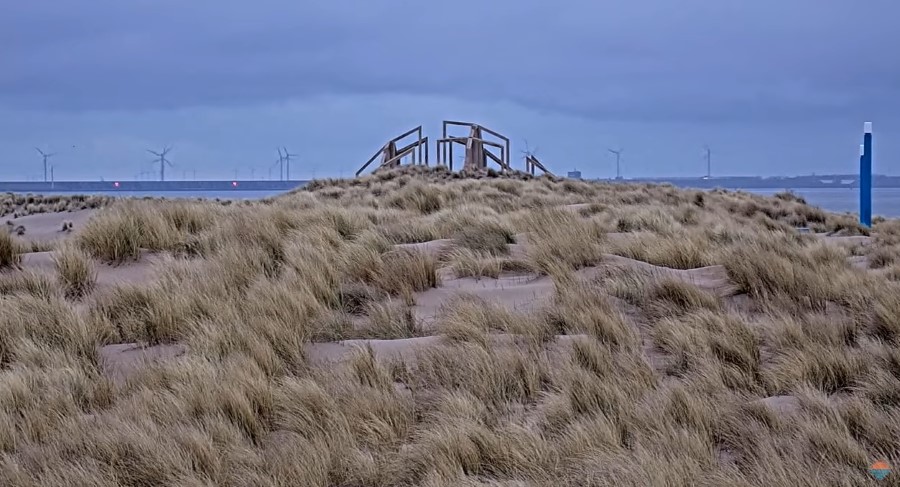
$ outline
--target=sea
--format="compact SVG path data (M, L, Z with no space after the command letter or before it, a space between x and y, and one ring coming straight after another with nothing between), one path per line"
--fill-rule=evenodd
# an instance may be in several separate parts
M801 189L791 190L794 194L802 196L808 204L817 206L827 211L839 213L859 213L859 192L853 189L831 188L815 188L813 189ZM900 188L872 188L872 215L889 218L900 218ZM769 196L785 191L781 189L764 189L742 190L747 192Z
M858 191L851 189L829 188L817 188L815 189L797 189L792 192L802 197L810 204L831 212L844 213L858 213L859 201ZM87 194L94 194L124 197L156 197L194 199L198 198L209 199L251 200L277 196L279 192L275 191L203 192L119 192L96 192ZM900 218L900 188L873 188L873 215L891 218ZM783 191L783 188L774 189L747 189L741 190L746 192L770 196ZM74 193L42 193L46 195L56 194L63 195L70 195Z

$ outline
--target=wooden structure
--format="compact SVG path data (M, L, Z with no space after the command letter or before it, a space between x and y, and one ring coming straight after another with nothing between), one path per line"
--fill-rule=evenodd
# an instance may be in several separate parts
M443 121L442 138L437 140L437 152L438 164L446 166L453 171L453 149L455 144L463 147L464 155L463 170L487 169L488 161L493 161L504 171L510 171L510 142L508 138L492 130L474 123L451 121ZM454 136L448 135L448 128L455 127L468 127L468 136ZM485 138L485 134L492 136L496 140L489 140ZM500 154L495 154L492 150L497 150Z
M526 172L532 175L535 175L535 169L540 169L544 173L548 175L553 176L553 174L548 170L543 165L533 154L527 154L525 158L525 167Z
M381 148L355 173L357 177L380 156L381 160L380 164L378 168L388 168L400 166L405 157L409 156L413 165L428 165L428 137L423 137L423 132L421 125L390 140ZM404 145L401 144L404 139L408 140L414 135L417 137Z
M442 137L436 141L437 163L454 171L454 147L461 151L464 157L462 170L471 171L487 169L490 162L495 163L503 172L512 171L510 163L510 139L490 129L474 123L453 121L443 121ZM400 166L405 159L414 165L429 165L429 138L423 135L422 126L418 126L390 140L383 146L355 173L357 177L373 163L380 158L379 168L391 168ZM552 176L551 172L530 152L525 152L525 171L533 176L537 170ZM449 135L451 127L467 129L466 135Z

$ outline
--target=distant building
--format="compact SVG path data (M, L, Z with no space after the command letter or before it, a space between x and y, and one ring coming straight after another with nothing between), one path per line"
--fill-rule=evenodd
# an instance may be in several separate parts
M581 179L582 177L581 172L576 170L574 171L569 171L567 175L568 178L575 179Z

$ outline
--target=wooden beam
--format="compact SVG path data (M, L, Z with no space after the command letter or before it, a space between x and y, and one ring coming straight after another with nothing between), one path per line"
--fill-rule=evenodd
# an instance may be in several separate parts
M469 127L476 125L476 124L468 122L455 121L445 120L443 123L445 127L449 125L460 126L471 126Z
M501 139L505 142L509 142L508 138L492 130L482 126L481 129L489 134Z
M530 164L532 176L534 173L534 168L537 167L545 173L552 176L553 174L548 170L546 168L537 158L529 154L526 158L526 165Z
M383 146L356 172L356 176L358 176L380 155L384 152L386 146Z
M441 139L441 141L456 142L465 145L468 140L474 140L483 144L502 149L504 146L501 144L481 138L466 137L458 136L452 136L445 139Z
M485 151L484 149L483 154L492 160L496 163L501 166L502 169L506 170L510 170L510 167L500 158L486 150Z
M404 152L408 150L409 149L417 147L421 144L422 140L418 140L416 141L411 143L401 148L397 149L397 152Z
M389 141L391 142L397 142L402 139L418 131L421 133L422 128L423 127L419 126L417 127L412 129L406 132L401 135L394 138Z
M391 158L382 163L382 167L389 167L393 165L397 165L400 159L408 155L414 151L415 147L410 147L405 151L399 152Z
M420 143L418 153L419 159L418 163L427 165L427 160L423 160L423 150L422 148L423 132L421 124L418 128L418 138ZM427 136L425 139L426 149L427 153Z
M355 173L357 177L370 166L380 155L382 158L381 167L393 165L397 165L399 159L406 155L412 154L412 163L416 164L420 162L427 164L427 151L428 138L423 136L423 127L420 125L390 140L383 146ZM401 140L418 132L417 140L397 149L396 143ZM418 148L418 161L416 151L409 150ZM424 161L422 156L424 151Z

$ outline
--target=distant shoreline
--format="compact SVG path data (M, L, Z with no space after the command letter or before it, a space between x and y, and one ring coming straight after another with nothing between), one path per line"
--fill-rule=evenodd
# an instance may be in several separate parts
M54 182L16 181L0 181L0 192L25 193L64 193L97 192L111 193L120 192L224 192L263 191L281 192L301 188L311 180L274 181L270 180L203 180L181 181L112 181L58 181ZM618 179L583 178L587 181L632 184L670 184L677 187L696 189L765 190L820 189L858 189L858 177L853 175L822 175L818 176L776 177L648 178ZM900 188L900 177L877 175L873 177L873 188Z

